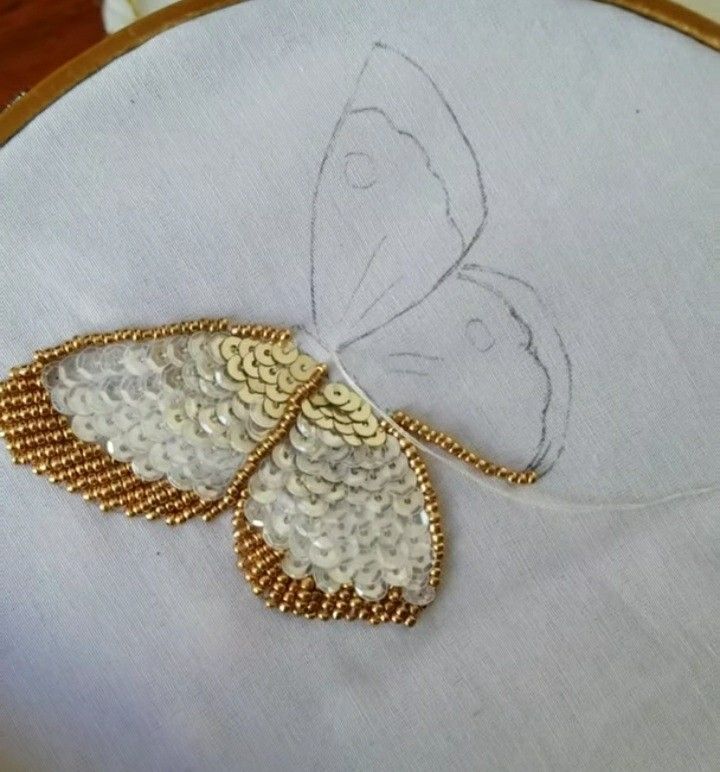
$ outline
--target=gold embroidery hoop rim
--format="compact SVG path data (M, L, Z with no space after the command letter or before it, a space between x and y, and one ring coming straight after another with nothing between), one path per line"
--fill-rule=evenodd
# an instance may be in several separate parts
M0 113L0 148L53 103L76 86L111 62L165 31L206 14L245 2L247 0L180 0L108 36L49 75ZM630 11L679 31L716 50L720 50L720 24L670 0L597 0Z

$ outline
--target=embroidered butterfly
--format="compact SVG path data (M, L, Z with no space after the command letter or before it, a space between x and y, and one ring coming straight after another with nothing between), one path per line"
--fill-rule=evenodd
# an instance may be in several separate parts
M440 580L444 541L439 505L424 463L406 431L438 444L477 468L515 482L530 482L549 469L560 454L567 415L569 377L563 345L529 284L462 261L480 234L487 210L475 153L443 95L417 63L379 43L368 58L323 157L313 199L311 304L313 331L304 335L349 359L366 357L381 364L383 376L404 404L416 401L418 379L440 366L449 384L475 374L477 354L504 347L522 360L521 376L553 382L540 406L541 426L522 473L490 465L443 435L400 413L394 422L383 419L369 403L345 383L328 379L327 366L304 352L289 329L207 320L85 336L36 354L32 364L14 369L0 388L0 426L13 458L101 506L177 525L197 516L207 520L234 507L235 550L252 590L273 607L310 618L338 618L411 624L433 599ZM422 200L422 204L400 230L389 227L397 201ZM460 303L470 314L459 334L443 325L443 308ZM464 400L459 386L457 400L440 397L430 401L465 412L474 399ZM401 83L406 99L394 103L393 92Z

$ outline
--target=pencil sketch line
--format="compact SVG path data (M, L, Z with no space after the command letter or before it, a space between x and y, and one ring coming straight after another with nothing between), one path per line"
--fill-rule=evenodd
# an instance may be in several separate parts
M350 110L350 115L371 114L379 114L397 134L411 141L416 146L423 156L425 164L431 176L435 178L442 189L445 201L445 216L453 229L458 233L462 246L461 255L465 254L466 250L465 240L461 230L451 212L450 195L447 184L434 167L430 156L425 147L414 134L405 129L401 129L392 119L384 109L374 106L361 108Z
M420 304L440 286L455 270L482 233L488 214L488 206L477 156L454 111L436 82L424 69L420 64L402 52L381 41L376 41L364 62L355 83L352 94L346 103L336 124L322 159L312 198L311 229L311 268L310 273L311 295L311 308L313 323L317 328L317 301L315 283L315 257L317 222L317 205L322 175L328 160L334 149L339 130L349 114L364 111L375 111L382 115L398 133L413 140L424 154L429 171L441 185L446 196L446 217L458 234L462 247L456 260L446 269L425 294L402 309L380 324L347 341L342 342L338 347L338 353L351 344L369 336ZM450 118L472 160L478 189L480 194L480 219L474 231L467 240L451 214L449 192L446 183L432 165L431 158L422 144L411 132L396 126L385 112L379 107L352 108L362 78L368 67L375 50L387 51L399 57L418 72L428 82Z
M310 230L310 278L311 312L313 324L317 331L317 301L315 287L315 252L317 219L316 215L319 192L323 173L336 142L338 131L345 120L351 104L360 82L369 64L371 55L367 56L356 79L351 97L346 102L333 128L330 140L323 154L313 190L311 207Z
M492 293L503 303L511 317L529 335L524 349L544 375L546 383L546 392L540 414L541 426L541 433L534 456L526 468L537 470L540 477L550 471L564 451L572 399L572 365L563 340L554 324L549 325L558 345L563 360L560 364L565 370L568 380L568 393L563 412L559 439L549 436L548 417L550 408L556 395L552 375L546 363L542 361L535 343L535 334L533 330L502 291L484 277L494 275L519 284L529 291L543 311L547 313L547 308L540 299L534 287L527 281L508 274L475 264L466 264L459 273L458 278L482 287ZM481 280L463 273L464 270L479 270L484 276ZM554 458L543 468L539 468L553 451Z
M410 369L391 369L386 372L396 374L405 374L424 377L429 377L430 373L426 371L421 371Z
M403 351L401 352L392 352L386 355L388 358L405 357L410 357L432 361L441 362L445 358L438 356L428 355L418 352Z
M403 277L401 276L385 288L367 307L360 316L359 319L362 320L392 289Z
M461 273L457 276L461 280L479 284L496 296L505 307L511 318L527 333L527 342L524 348L544 374L546 382L546 394L541 413L541 435L536 453L544 446L546 434L546 426L545 417L552 395L552 386L549 371L540 359L534 344L534 338L532 329L520 316L517 311L502 293L489 283L479 282L474 282L472 278L465 276ZM528 465L528 469L533 468Z
M387 239L387 233L381 239L371 254L361 275L352 292L351 298L355 297L366 277L372 264L377 256L380 250Z

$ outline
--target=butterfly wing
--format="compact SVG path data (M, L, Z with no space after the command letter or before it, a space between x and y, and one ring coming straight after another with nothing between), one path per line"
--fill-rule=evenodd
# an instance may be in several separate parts
M255 592L263 596L269 605L312 618L362 618L372 622L393 621L413 625L420 608L432 602L440 576L443 538L437 501L428 478L427 471L415 448L377 418L368 404L343 384L331 383L302 402L300 414L287 435L277 443L256 470L242 496L235 523L236 552Z
M319 336L333 349L366 334L420 302L465 255L478 236L486 216L485 196L475 153L442 91L417 62L383 44L375 44L364 66L354 91L341 114L323 158L314 193L311 226L312 313Z
M529 282L478 265L467 265L451 276L418 307L369 336L346 347L341 355L344 366L374 401L392 410L402 409L448 431L466 445L481 446L482 453L512 468L535 470L539 476L549 471L563 452L571 399L571 370L567 351L551 315Z
M291 396L311 379L316 364L287 340L285 331L253 326L236 327L222 320L181 324L150 330L130 330L78 339L37 355L33 364L15 370L2 388L1 427L14 460L31 464L35 470L100 503L103 510L121 506L130 515L163 516L170 523L182 522L195 515L210 518L235 502L234 480L250 455L275 429Z
M313 203L311 228L313 314L318 334L375 401L391 410L402 408L441 427L505 465L545 474L562 454L570 401L570 364L560 335L534 289L521 279L467 263L467 254L479 236L488 212L476 154L455 113L436 81L415 61L383 44L375 45L365 63L354 90L337 123L321 165Z

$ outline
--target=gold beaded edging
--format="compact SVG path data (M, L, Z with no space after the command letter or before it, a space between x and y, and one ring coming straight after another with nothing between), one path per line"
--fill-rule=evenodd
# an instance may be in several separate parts
M482 474L500 479L510 484L525 485L534 484L539 479L536 470L513 470L486 460L460 443L450 435L434 428L402 411L397 411L392 414L392 420L407 433L411 435L438 447Z
M7 380L0 383L0 432L15 463L29 464L35 473L46 476L51 482L63 484L69 491L81 493L86 500L98 502L101 510L123 509L128 516L144 515L148 519L162 518L170 525L180 524L196 516L209 520L236 503L240 487L247 478L242 476L247 463L238 473L222 499L214 502L205 501L192 492L179 491L166 481L149 482L141 480L133 473L129 464L116 461L97 445L80 441L72 431L67 418L56 411L41 381L42 372L47 365L84 348L128 341L144 341L199 332L227 332L235 336L254 338L270 342L283 342L292 336L289 329L258 325L237 325L226 319L202 319L153 328L126 329L77 337L61 345L36 352L33 363L12 369ZM311 392L303 389L304 397Z
M233 521L234 548L238 558L237 566L242 570L254 593L264 599L266 606L309 619L364 620L374 625L386 622L393 622L410 627L415 624L422 608L403 600L401 588L392 587L381 601L373 602L361 598L350 584L343 585L336 593L326 593L316 588L313 578L293 579L282 571L281 564L284 552L270 547L264 542L260 530L249 524L244 515L244 507L249 495L245 487L239 494L239 499ZM424 498L425 509L428 515L433 553L433 562L428 582L436 589L440 582L444 549L444 538L438 498L431 484L426 465L414 445L399 434L395 428L383 421L381 425L383 430L397 438L417 479ZM299 394L297 400L286 412L276 430L266 441L269 445L254 463L255 467L289 431L300 410L302 399Z
M293 336L289 329L257 325L235 325L225 319L215 320L202 319L154 328L127 329L77 337L63 344L36 352L33 363L12 369L7 380L0 383L0 432L15 463L29 464L34 472L83 495L86 500L98 502L101 510L123 509L128 516L144 515L148 519L162 518L173 526L197 516L209 520L234 505L238 505L233 519L235 551L254 593L264 598L267 606L313 619L362 619L374 624L391 621L413 627L423 608L404 601L401 588L391 587L384 599L374 602L362 599L350 584L331 594L317 590L311 577L298 580L285 575L280 566L284 553L266 545L260 532L245 521L244 504L248 496L247 483L273 448L286 437L300 413L303 403L319 390L327 371L326 365L317 365L309 379L290 396L279 422L247 458L220 501L206 502L193 492L179 491L166 481L147 482L139 479L128 464L112 459L101 447L78 439L65 416L56 411L41 380L45 366L87 347L130 341L144 341L199 332L226 332L239 337L282 343ZM444 548L444 539L438 501L425 465L415 446L384 420L379 422L379 429L396 437L417 479L428 515L433 557L429 583L433 588L439 586Z

